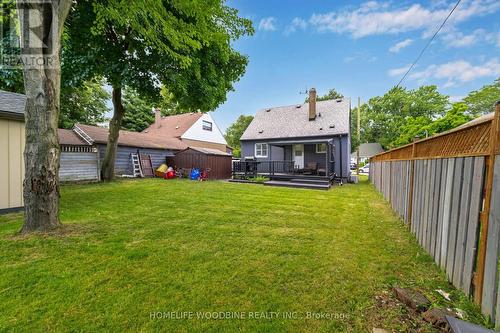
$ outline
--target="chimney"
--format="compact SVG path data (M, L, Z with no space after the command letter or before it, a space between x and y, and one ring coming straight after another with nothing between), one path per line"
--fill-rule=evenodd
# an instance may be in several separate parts
M316 92L315 88L311 88L309 91L309 119L310 121L315 119L316 117Z
M155 123L154 123L156 128L160 128L161 126L161 110L158 108L156 108L155 111Z

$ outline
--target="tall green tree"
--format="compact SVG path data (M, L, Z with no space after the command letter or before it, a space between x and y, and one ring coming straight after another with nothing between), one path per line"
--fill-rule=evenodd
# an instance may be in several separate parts
M361 142L379 142L383 147L387 149L395 147L401 143L403 132L412 128L429 124L435 119L444 116L449 106L449 97L439 93L436 86L422 86L411 91L401 87L394 87L382 96L372 98L365 104L361 108ZM353 112L353 118L356 119L356 112Z
M27 98L25 110L25 131L26 135L24 157L25 169L24 192L24 204L25 208L24 223L21 231L25 233L38 230L43 231L59 227L61 223L59 219L59 163L60 149L58 139L58 121L60 106L60 83L61 79L60 60L61 38L64 23L70 11L72 1L65 1L55 0L40 2L36 2L25 0L17 0L17 8L19 12L20 34L27 43L22 43L21 56L38 59L34 62L23 62L24 90ZM33 28L33 22L39 23Z
M231 45L231 41L253 33L251 21L238 17L236 10L226 6L224 0L163 1L159 0L132 1L126 0L101 0L97 1L83 0L78 2L68 23L68 40L64 48L64 63L76 77L83 78L102 76L112 87L112 97L114 112L111 120L107 147L101 170L103 180L111 180L114 176L114 164L119 132L125 113L122 96L123 87L127 86L133 89L149 100L158 102L160 94L160 86L164 86L172 95L179 108L185 110L195 109L212 110L225 101L227 92L233 89L233 83L243 75L248 59L234 50Z
M19 43L19 31L16 31L17 21L16 3L13 1L2 1L2 15L0 15L0 22L2 29L2 34L0 37L0 48L2 53L12 55L14 54L19 55L19 49L17 46ZM13 68L10 66L6 67L4 63L0 63L0 90L24 94L24 88L23 71L20 65Z
M476 91L473 91L466 96L463 100L468 107L469 111L473 116L477 116L486 114L494 111L496 101L500 100L500 78L497 78L492 84L483 86L482 88Z
M229 146L233 148L233 156L240 157L241 155L240 139L244 132L252 121L254 117L250 115L248 116L240 115L235 122L228 127L226 131L225 138Z
M149 103L144 99L135 91L129 87L125 87L124 92L123 104L124 104L125 113L121 128L132 131L141 132L154 122L155 117L153 111L153 104Z
M330 89L327 94L320 96L319 96L315 99L318 101L322 101L336 99L340 99L344 97L341 93L337 92L336 89ZM310 102L309 101L309 97L306 97L305 102L306 103Z
M104 83L102 79L98 79L84 82L77 86L73 87L63 84L61 91L61 110L59 120L59 127L64 128L72 128L75 123L81 123L91 125L95 125L104 121L105 114L110 111L107 104L111 96L103 87Z

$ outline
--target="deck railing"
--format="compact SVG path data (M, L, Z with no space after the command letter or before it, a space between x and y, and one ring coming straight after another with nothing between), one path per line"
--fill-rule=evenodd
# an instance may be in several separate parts
M258 175L271 176L278 174L293 174L299 172L295 165L294 161L254 161L233 161L233 177L235 176L254 177Z

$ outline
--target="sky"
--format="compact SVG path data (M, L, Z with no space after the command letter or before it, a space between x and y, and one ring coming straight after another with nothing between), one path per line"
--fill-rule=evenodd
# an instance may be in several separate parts
M239 15L252 20L256 33L252 36L243 38L234 42L234 48L250 59L245 75L234 85L235 91L228 93L227 101L212 113L216 121L223 131L240 115L253 115L262 108L303 103L306 89L315 87L319 96L333 88L352 99L352 107L356 105L358 96L364 101L375 96L382 95L398 83L404 73L448 14L457 1L436 0L424 1L351 1L317 0L228 0L227 4L239 10ZM448 95L455 101L486 84L492 83L500 74L500 0L463 0L402 85L410 89L427 84L437 85L440 92Z

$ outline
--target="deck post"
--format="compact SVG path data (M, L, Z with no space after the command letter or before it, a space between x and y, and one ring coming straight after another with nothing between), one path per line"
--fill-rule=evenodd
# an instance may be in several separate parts
M497 102L494 117L491 123L489 154L486 158L486 170L484 184L484 206L483 210L480 214L480 227L481 229L478 250L478 257L474 293L474 297L476 304L481 305L482 303L483 288L485 275L485 265L488 234L489 216L491 206L494 171L495 155L499 144L498 139L500 135L500 102Z

